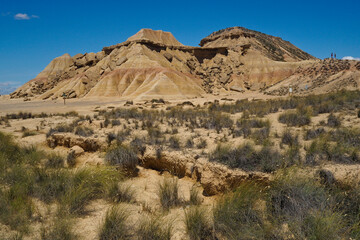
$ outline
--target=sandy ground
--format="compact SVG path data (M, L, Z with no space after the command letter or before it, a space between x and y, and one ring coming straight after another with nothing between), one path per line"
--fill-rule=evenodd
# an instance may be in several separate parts
M105 107L119 107L124 105L124 103L128 100L119 98L93 98L71 99L67 99L65 106L62 99L58 100L34 100L25 102L21 99L10 99L4 95L0 99L0 116L10 113L26 112L39 113L43 112L48 113L65 113L71 111L75 111L81 114L90 114L95 107L107 108ZM273 96L267 95L257 92L246 92L244 93L234 93L216 96L212 95L207 95L201 98L175 100L171 100L170 103L177 104L186 101L190 101L195 105L199 104L201 105L209 101L219 100L222 102L229 102L229 98L234 100L247 99L267 99L276 98ZM133 100L134 104L139 103L144 103L144 100ZM220 100L226 98L227 100Z

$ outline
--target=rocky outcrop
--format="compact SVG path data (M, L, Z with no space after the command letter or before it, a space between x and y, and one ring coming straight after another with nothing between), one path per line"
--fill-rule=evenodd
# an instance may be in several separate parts
M200 42L200 47L185 46L178 42L171 33L146 29L141 30L125 42L106 47L97 53L78 54L72 57L67 54L55 59L34 79L28 82L11 94L11 98L54 99L66 94L70 98L95 97L114 97L128 99L174 98L179 99L201 97L206 93L217 94L226 93L230 91L263 91L280 82L290 79L301 81L300 75L309 79L314 79L312 86L316 87L336 81L331 77L345 79L331 86L345 85L358 88L358 78L359 64L350 69L346 68L340 71L343 77L336 75L339 69L331 69L329 65L324 67L320 76L312 74L318 72L310 69L312 65L317 66L320 61L281 38L272 36L240 27L235 27L214 32ZM271 90L271 94L283 94L285 88L278 91Z
M61 146L69 148L74 148L81 147L84 151L89 152L94 152L106 147L106 142L96 138L89 137L87 138L78 136L71 133L54 133L46 139L47 143L49 147L54 148L58 146Z
M247 29L243 27L233 27L220 30L211 34L207 37L201 40L200 45L206 47L216 47L225 46L232 47L237 45L250 46L257 51L258 51L263 55L275 61L292 61L311 60L315 60L315 58L309 54L301 50L289 42L284 40L279 37L276 37L259 32Z
M169 32L158 30L155 31L151 29L141 29L139 32L127 39L129 40L126 41L143 40L148 40L153 42L171 46L184 46L178 41L177 41L175 37Z
M360 88L360 71L357 67L358 62L347 60L326 59L301 66L289 77L272 86L268 87L264 92L270 95L277 95L281 96L289 94L290 85L294 94L324 93L336 90L345 89L354 90Z

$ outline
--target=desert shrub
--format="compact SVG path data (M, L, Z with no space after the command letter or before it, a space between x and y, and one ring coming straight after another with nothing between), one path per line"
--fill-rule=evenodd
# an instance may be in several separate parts
M202 203L202 199L201 194L197 186L195 185L194 184L190 190L190 204L195 205L200 205Z
M105 159L110 165L114 165L118 166L131 173L135 173L136 171L136 167L138 163L138 158L134 150L131 148L127 146L123 145L116 145L114 146L109 148L106 153L105 158Z
M149 127L147 128L148 136L149 141L148 139L149 144L160 144L161 142L161 140L160 140L163 136L163 134L159 128L155 126L156 127Z
M158 191L157 193L160 200L160 202L163 208L167 210L173 206L180 204L178 180L175 178L165 178L160 184L159 182Z
M169 240L171 239L173 226L171 221L166 223L165 224L165 220L160 217L156 217L152 216L147 218L142 218L139 223L139 227L137 230L137 236L139 240Z
M75 111L70 111L68 112L67 112L63 114L58 114L59 116L72 117L77 117L80 115Z
M322 128L313 129L315 128L306 130L304 137L304 140L310 140L318 137L322 134L326 133L325 129L321 127Z
M281 137L281 143L284 144L292 146L298 145L299 143L298 139L298 135L296 135L294 136L288 128L286 131L284 131Z
M114 167L89 167L75 171L62 168L52 168L59 167L59 157L50 155L51 163L47 163L49 167L43 167L41 160L47 157L44 153L32 147L21 148L12 142L11 137L0 133L0 180L2 184L6 185L6 188L0 190L0 222L9 226L14 229L25 233L33 216L33 207L31 198L36 198L46 203L59 202L59 213L62 217L68 214L79 214L84 213L84 209L88 202L93 199L109 196L111 187L114 183L119 181L122 177L121 172L117 171Z
M277 220L289 222L295 222L295 224L302 220L312 212L317 211L325 211L331 204L328 194L322 186L313 178L297 172L293 169L289 169L278 173L275 178L270 187L269 196L268 208L271 213Z
M131 188L131 185L128 185L120 184L117 182L113 182L109 189L109 191L108 195L111 200L112 201L117 203L120 202L129 202L129 203L134 201L134 192Z
M319 138L314 140L306 149L306 162L310 164L315 164L321 161L331 161L343 163L355 163L360 161L359 153L360 141L360 133L359 129L353 128L338 128L337 130L329 132L327 135L323 135Z
M180 149L180 142L178 138L173 136L172 135L169 139L169 144L170 148L172 148L178 150Z
M331 239L338 240L343 239L342 235L344 231L343 226L343 221L340 214L329 211L325 211L323 212L316 212L312 213L305 217L304 221L302 222L300 231L295 232L295 237L299 239L309 239L326 240Z
M225 195L218 201L213 210L214 218L214 227L216 232L229 239L269 239L271 238L266 238L265 225L262 213L256 206L256 203L263 198L262 187L254 183L242 183L236 190Z
M331 113L328 117L327 122L327 126L332 127L339 127L341 125L341 121L340 118Z
M75 134L83 137L88 137L93 135L94 133L94 132L91 128L87 127L79 126L80 127L76 127L75 132Z
M116 206L111 207L107 212L103 223L100 229L99 235L99 239L102 240L110 240L114 239L121 240L129 239L131 235L130 228L130 227L126 225L127 220L129 216L129 212L128 211L124 206L120 205L116 205Z
M358 128L339 128L334 131L330 132L330 138L332 141L340 143L348 147L351 147L360 148L360 129Z
M322 137L322 138L314 140L310 145L310 146L306 148L306 154L305 159L307 164L314 165L319 163L319 161L324 160L330 160L331 158L330 145L328 140L326 137Z
M132 148L142 155L143 156L146 150L145 140L137 137L135 137L130 143L131 148Z
M360 108L357 112L357 117L360 118Z
M118 131L116 134L112 132L113 133L107 133L107 142L109 145L113 142L112 141L116 140L118 142L116 143L121 143L126 140L127 137L131 134L131 130L127 129L129 130L126 130Z
M106 117L103 123L103 125L106 129L110 123L110 120Z
M207 147L207 143L206 139L200 138L198 144L195 146L199 149L203 149Z
M78 237L73 231L72 227L72 223L70 220L66 219L67 218L63 219L59 218L61 219L56 219L50 229L43 227L41 230L41 240L73 240L78 239Z
M259 128L262 130L257 130L253 135L253 136L256 140L255 141L261 143L259 142L263 142L260 139L262 134L268 135L270 127L270 121L268 120L263 120L255 118L256 119L251 119L242 117L238 121L237 119L236 125L238 129L234 129L233 133L234 137L237 137L242 136L246 138L252 135L252 128ZM269 136L265 136L266 138Z
M28 188L23 184L19 183L14 185L7 190L0 190L0 222L11 227L11 228L24 233L28 232L29 228L29 221L33 214L33 207L31 201L28 197Z
M74 149L72 152L71 150L68 154L66 159L68 167L74 167L76 164L76 155Z
M252 132L250 136L254 141L257 145L263 144L263 145L269 142L270 130L270 128L268 127L263 127L265 128L261 128Z
M68 189L72 181L72 177L70 173L63 169L57 169L52 171L48 171L45 169L37 168L39 169L35 169L34 174L35 180L33 185L32 194L35 197L47 203L50 203L56 200L61 198Z
M189 209L185 210L185 220L186 230L191 240L197 240L214 239L213 234L213 230L211 224L210 218L206 209L196 206L194 207L190 207Z
M114 119L111 121L111 125L114 126L119 126L121 124L120 120L116 119Z
M83 214L85 206L87 205L90 200L98 198L109 195L111 188L115 182L119 181L121 175L116 170L112 168L105 167L103 168L87 168L81 169L75 172L71 177L67 187L64 192L64 193L60 198L60 204L61 206L60 211L67 212L74 214Z
M165 104L165 103L164 99L160 98L161 99L153 99L149 102L153 103L156 103Z
M203 122L203 127L207 129L215 129L218 133L224 128L229 128L233 126L233 121L230 117L229 115L225 114L218 113L214 113L210 115L209 116L207 120Z
M47 137L51 135L52 133L57 132L73 132L75 127L75 125L73 124L67 124L63 123L58 125L54 128L49 130L48 135L47 133Z
M268 147L263 147L260 151L256 151L251 144L245 144L238 147L233 148L227 145L218 145L215 150L211 154L210 152L209 161L214 161L219 162L228 166L232 168L240 168L249 171L253 171L255 170L269 172L276 170L278 168L283 167L285 163L282 158L281 154L276 151L271 149Z
M187 148L193 148L194 146L194 142L192 138L191 137L187 139L185 146Z
M270 122L269 120L265 120L257 119L258 118L250 119L242 118L238 120L237 119L236 126L240 128L246 127L251 128L259 128L270 127Z
M336 202L336 210L342 214L343 218L343 222L348 226L350 234L353 239L359 239L360 235L360 230L359 226L360 220L360 182L352 180L354 181L342 182L344 183L337 182L329 186L330 191L331 195L335 198Z
M49 168L59 168L64 167L64 158L61 156L57 154L51 154L48 158L46 163L45 166Z
M28 130L25 130L22 135L23 139L25 137L37 135L37 132Z
M295 111L289 110L279 115L279 119L278 117L279 122L286 124L288 126L302 126L310 124L311 121L312 109L311 107L300 107Z

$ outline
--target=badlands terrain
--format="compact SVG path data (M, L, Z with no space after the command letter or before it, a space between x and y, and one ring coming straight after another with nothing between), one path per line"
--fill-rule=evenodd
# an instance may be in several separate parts
M200 41L200 47L183 46L171 33L143 29L125 42L103 48L102 52L62 56L55 59L37 76L8 96L0 96L0 239L190 239L360 239L360 62L334 59L317 59L281 38L238 27L216 31ZM66 105L62 97L65 92ZM289 95L290 86L294 91Z

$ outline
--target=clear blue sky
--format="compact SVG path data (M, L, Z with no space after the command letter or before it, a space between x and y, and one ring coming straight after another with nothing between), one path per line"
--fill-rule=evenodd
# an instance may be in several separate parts
M336 52L338 57L350 56L360 57L360 0L324 1L309 0L297 1L230 1L226 0L210 1L161 1L154 0L150 1L111 1L107 0L87 1L66 0L58 1L14 0L0 0L0 89L18 86L35 77L52 59L65 53L72 55L80 53L101 51L102 47L122 42L142 28L170 31L182 44L197 46L201 39L213 32L227 27L240 26L259 31L282 38L291 42L303 50L319 58L329 57L331 52Z

